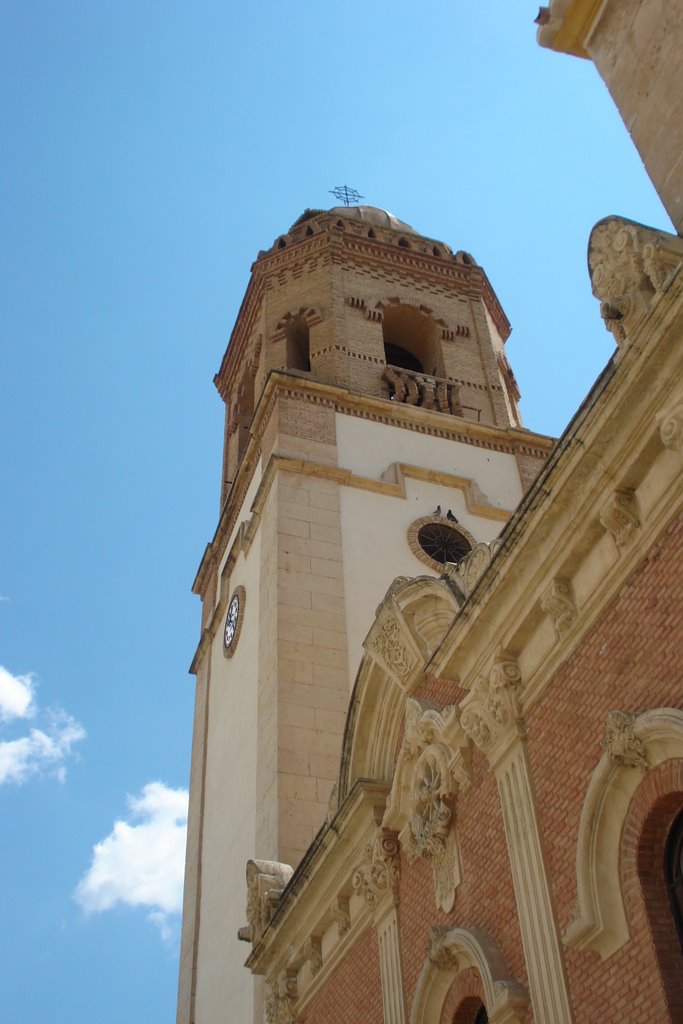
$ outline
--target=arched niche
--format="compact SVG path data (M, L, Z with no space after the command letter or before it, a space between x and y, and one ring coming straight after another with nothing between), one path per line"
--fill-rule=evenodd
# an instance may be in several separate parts
M527 991L519 982L509 976L502 954L493 940L488 934L477 928L461 928L433 927L430 932L427 957L417 983L410 1013L409 1024L437 1024L441 1019L442 1011L452 985L462 972L474 967L481 979L489 1024L523 1024L529 1003Z
M683 759L683 711L673 708L657 708L636 716L614 711L608 718L607 748L593 772L582 808L577 845L576 869L577 877L577 908L575 917L564 933L564 943L580 949L594 950L606 959L623 946L630 936L620 877L620 852L622 832L631 801L646 773L669 759Z
M437 324L427 311L408 304L395 303L383 306L382 327L385 355L385 360L389 365L430 375L441 375L440 331Z
M358 778L390 782L393 775L397 748L405 711L406 698L420 684L425 663L437 648L460 608L453 590L447 580L424 576L413 579L397 578L377 610L374 622L364 642L365 651L357 674L344 733L338 797L340 805Z

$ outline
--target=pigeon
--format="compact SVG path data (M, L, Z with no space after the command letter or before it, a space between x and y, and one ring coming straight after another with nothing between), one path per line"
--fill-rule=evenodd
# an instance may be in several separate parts
M436 508L432 514L435 516L439 516L440 517L442 515L440 503Z
M451 510L448 510L447 515L447 520L456 523L458 522L458 520L454 515Z

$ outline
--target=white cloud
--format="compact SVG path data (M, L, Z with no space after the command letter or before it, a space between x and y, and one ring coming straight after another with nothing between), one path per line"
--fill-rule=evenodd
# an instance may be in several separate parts
M30 674L15 676L2 666L0 666L0 720L5 721L15 718L29 717L34 712L34 683L33 678Z
M73 745L85 737L85 730L78 721L61 709L55 709L42 713L42 728L34 727L26 734L17 738L0 739L0 784L11 782L20 784L33 776L44 775L55 776L62 782L66 774L65 761L71 755ZM39 709L35 699L35 681L31 674L15 676L0 665L0 725L6 727L9 722L39 717Z
M159 929L164 940L171 943L177 933L178 917L181 909L187 820L188 794L185 789L171 789L159 781L146 784L139 796L127 797L130 821L116 820L109 836L94 846L91 865L75 890L75 899L86 913L100 912L111 909L118 904L149 909L149 918Z

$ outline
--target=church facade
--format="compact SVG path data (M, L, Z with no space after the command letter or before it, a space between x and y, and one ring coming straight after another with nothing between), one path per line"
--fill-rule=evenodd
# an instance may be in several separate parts
M683 691L679 658L683 629L683 239L612 216L595 226L589 242L589 279L616 351L559 442L523 429L517 406L519 393L503 347L510 327L482 267L373 206L306 212L258 258L215 384L226 404L221 516L194 583L202 602L202 635L192 666L197 677L178 1011L179 1024L226 1021L315 1024L510 1024L683 1019ZM612 6L558 0L540 12L540 42L586 56ZM657 4L629 3L634 15Z

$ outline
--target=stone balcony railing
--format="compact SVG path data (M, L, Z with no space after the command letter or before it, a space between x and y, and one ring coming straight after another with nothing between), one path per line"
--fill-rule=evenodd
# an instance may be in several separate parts
M382 376L389 386L391 400L415 406L460 416L464 415L458 386L450 381L415 371L387 365Z

